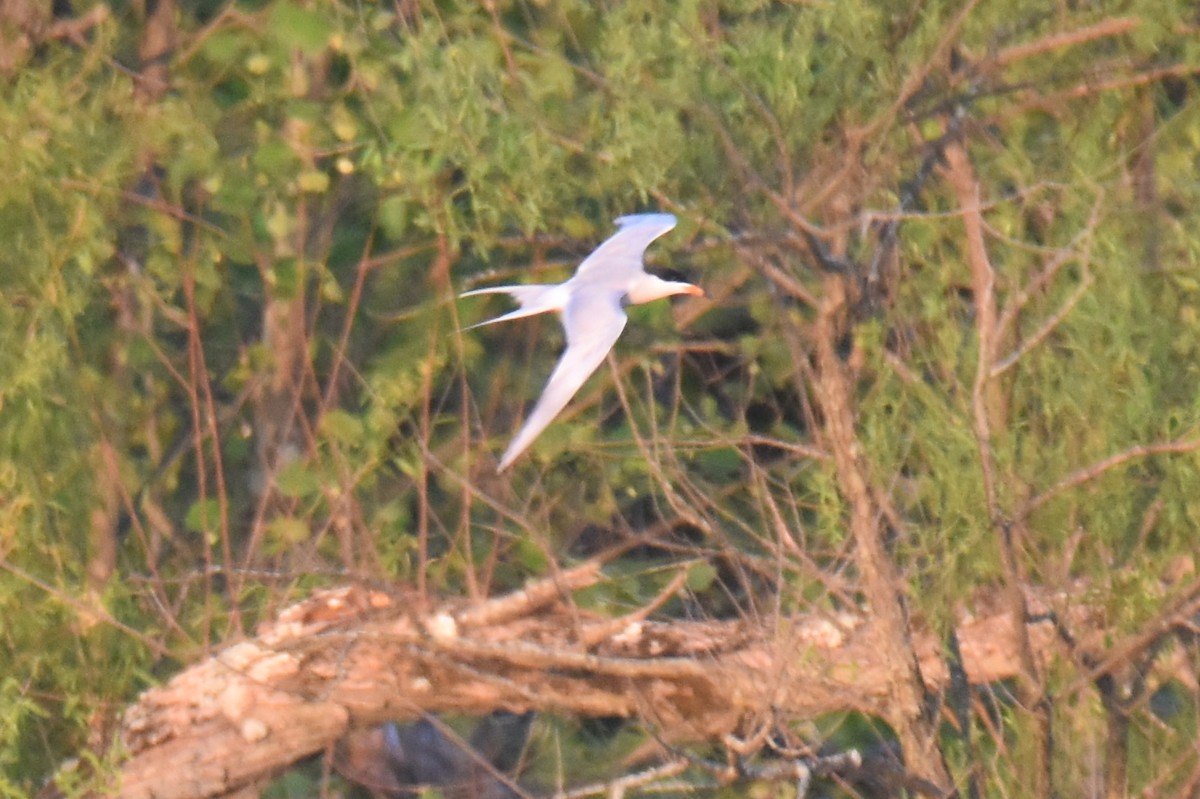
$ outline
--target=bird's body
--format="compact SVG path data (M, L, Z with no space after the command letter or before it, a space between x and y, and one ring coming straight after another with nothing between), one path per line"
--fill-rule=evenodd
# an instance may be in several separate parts
M572 278L562 284L491 287L465 292L462 297L491 293L507 293L519 302L521 308L471 327L476 327L552 311L560 313L566 334L567 346L532 412L501 458L497 471L503 471L528 447L562 409L599 365L619 337L626 323L625 304L640 304L676 294L704 295L703 289L688 283L663 280L644 271L642 256L649 244L675 226L676 218L669 214L642 214L622 217L616 220L619 230L583 261Z

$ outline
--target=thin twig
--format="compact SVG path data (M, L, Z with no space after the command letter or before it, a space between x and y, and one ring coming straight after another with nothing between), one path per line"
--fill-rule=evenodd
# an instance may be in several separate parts
M1017 61L1054 50L1075 46L1098 39L1124 34L1140 26L1141 20L1135 17L1117 17L1104 20L1089 26L1050 35L1036 41L1013 46L1000 51L992 60L995 65L1006 66Z
M988 376L991 380L998 377L1014 365L1024 356L1043 342L1061 323L1087 293L1094 281L1091 271L1085 271L1084 278L1059 309L1043 322L1041 326L1014 351L994 364Z
M1188 440L1137 445L1090 465L1077 470L1029 500L1020 510L1018 517L1024 519L1050 500L1062 493L1096 479L1110 470L1133 460L1159 454L1176 454L1192 452L1200 449L1200 438Z

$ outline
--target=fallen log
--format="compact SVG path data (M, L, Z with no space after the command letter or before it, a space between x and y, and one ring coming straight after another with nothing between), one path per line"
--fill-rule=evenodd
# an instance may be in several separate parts
M303 757L328 748L351 729L446 712L481 716L494 710L560 712L582 716L636 716L671 741L719 740L774 712L802 718L849 708L877 714L888 700L890 663L882 662L870 613L842 612L750 621L652 621L645 610L617 620L579 609L570 600L571 594L605 579L596 560L478 605L455 600L423 612L412 598L360 586L324 590L282 612L252 639L240 641L143 694L124 716L118 744L127 756L120 771L121 795L133 799L179 799L225 795L261 781ZM993 683L1016 674L1018 631L1010 614L1002 610L961 619L956 630L963 670L971 684ZM1027 632L1039 657L1046 661L1065 650L1050 600L1030 592ZM913 635L923 678L931 692L943 691L950 676L939 637L918 629ZM1097 614L1077 606L1058 621L1071 625L1077 646L1096 640L1103 626Z

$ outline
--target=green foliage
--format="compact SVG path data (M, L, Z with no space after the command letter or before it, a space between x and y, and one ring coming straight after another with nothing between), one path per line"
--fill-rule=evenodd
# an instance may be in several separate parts
M797 454L829 447L811 389L814 311L770 281L766 264L818 296L824 279L799 240L792 213L825 227L851 257L868 264L880 240L866 213L891 213L957 107L983 197L999 307L1024 303L1000 343L1000 358L1029 346L995 381L1005 423L992 431L999 515L1006 516L1077 471L1139 444L1196 439L1200 298L1198 237L1200 114L1191 84L1132 81L1073 95L1123 69L1200 62L1184 2L1141 3L1138 28L988 68L988 54L1107 18L1104 4L1047 16L1042 3L978 4L952 34L962 3L924 2L918 13L880 3L546 3L343 5L269 0L215 8L183 4L167 94L155 98L130 74L141 25L123 6L82 43L50 41L0 88L0 565L0 779L0 794L27 793L147 685L310 586L352 570L450 595L501 590L632 535L640 547L579 605L614 615L646 604L685 568L687 596L662 611L718 615L836 608L848 599L813 577L813 569L854 577L846 493L834 461ZM959 201L934 171L899 229L899 269L886 302L864 307L843 343L855 368L855 433L869 478L905 522L889 542L916 611L935 628L1005 575L983 480L973 406L979 339ZM727 292L697 319L667 302L637 310L615 354L506 478L491 478L492 461L540 390L562 336L551 319L459 332L494 307L451 303L460 286L564 277L618 214L653 207L678 213L680 228L654 245L648 259ZM1192 453L1136 458L1039 503L1021 531L1021 569L1040 582L1087 578L1111 613L1114 639L1138 629L1161 609L1160 573L1195 549L1197 461ZM1080 734L1055 740L1070 786L1084 784L1080 744L1103 718L1083 701L1063 709ZM1131 738L1130 786L1152 783L1165 733L1148 723ZM880 737L869 719L809 731L837 742ZM1017 793L1024 775L997 747L989 778ZM1027 719L1004 706L1001 742L1023 739ZM807 560L783 558L785 531ZM955 74L954 58L979 67Z

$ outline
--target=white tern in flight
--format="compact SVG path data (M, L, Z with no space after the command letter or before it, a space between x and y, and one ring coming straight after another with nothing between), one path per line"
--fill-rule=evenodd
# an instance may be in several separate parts
M476 327L552 311L560 313L566 336L567 346L532 412L501 458L497 471L502 472L536 439L596 369L619 337L627 321L623 306L644 303L676 294L704 296L703 288L684 282L663 280L644 271L643 254L651 242L675 227L677 220L672 214L625 215L615 220L620 229L583 261L572 278L561 284L498 286L464 292L461 297L492 293L508 293L520 304L520 309L470 327Z

